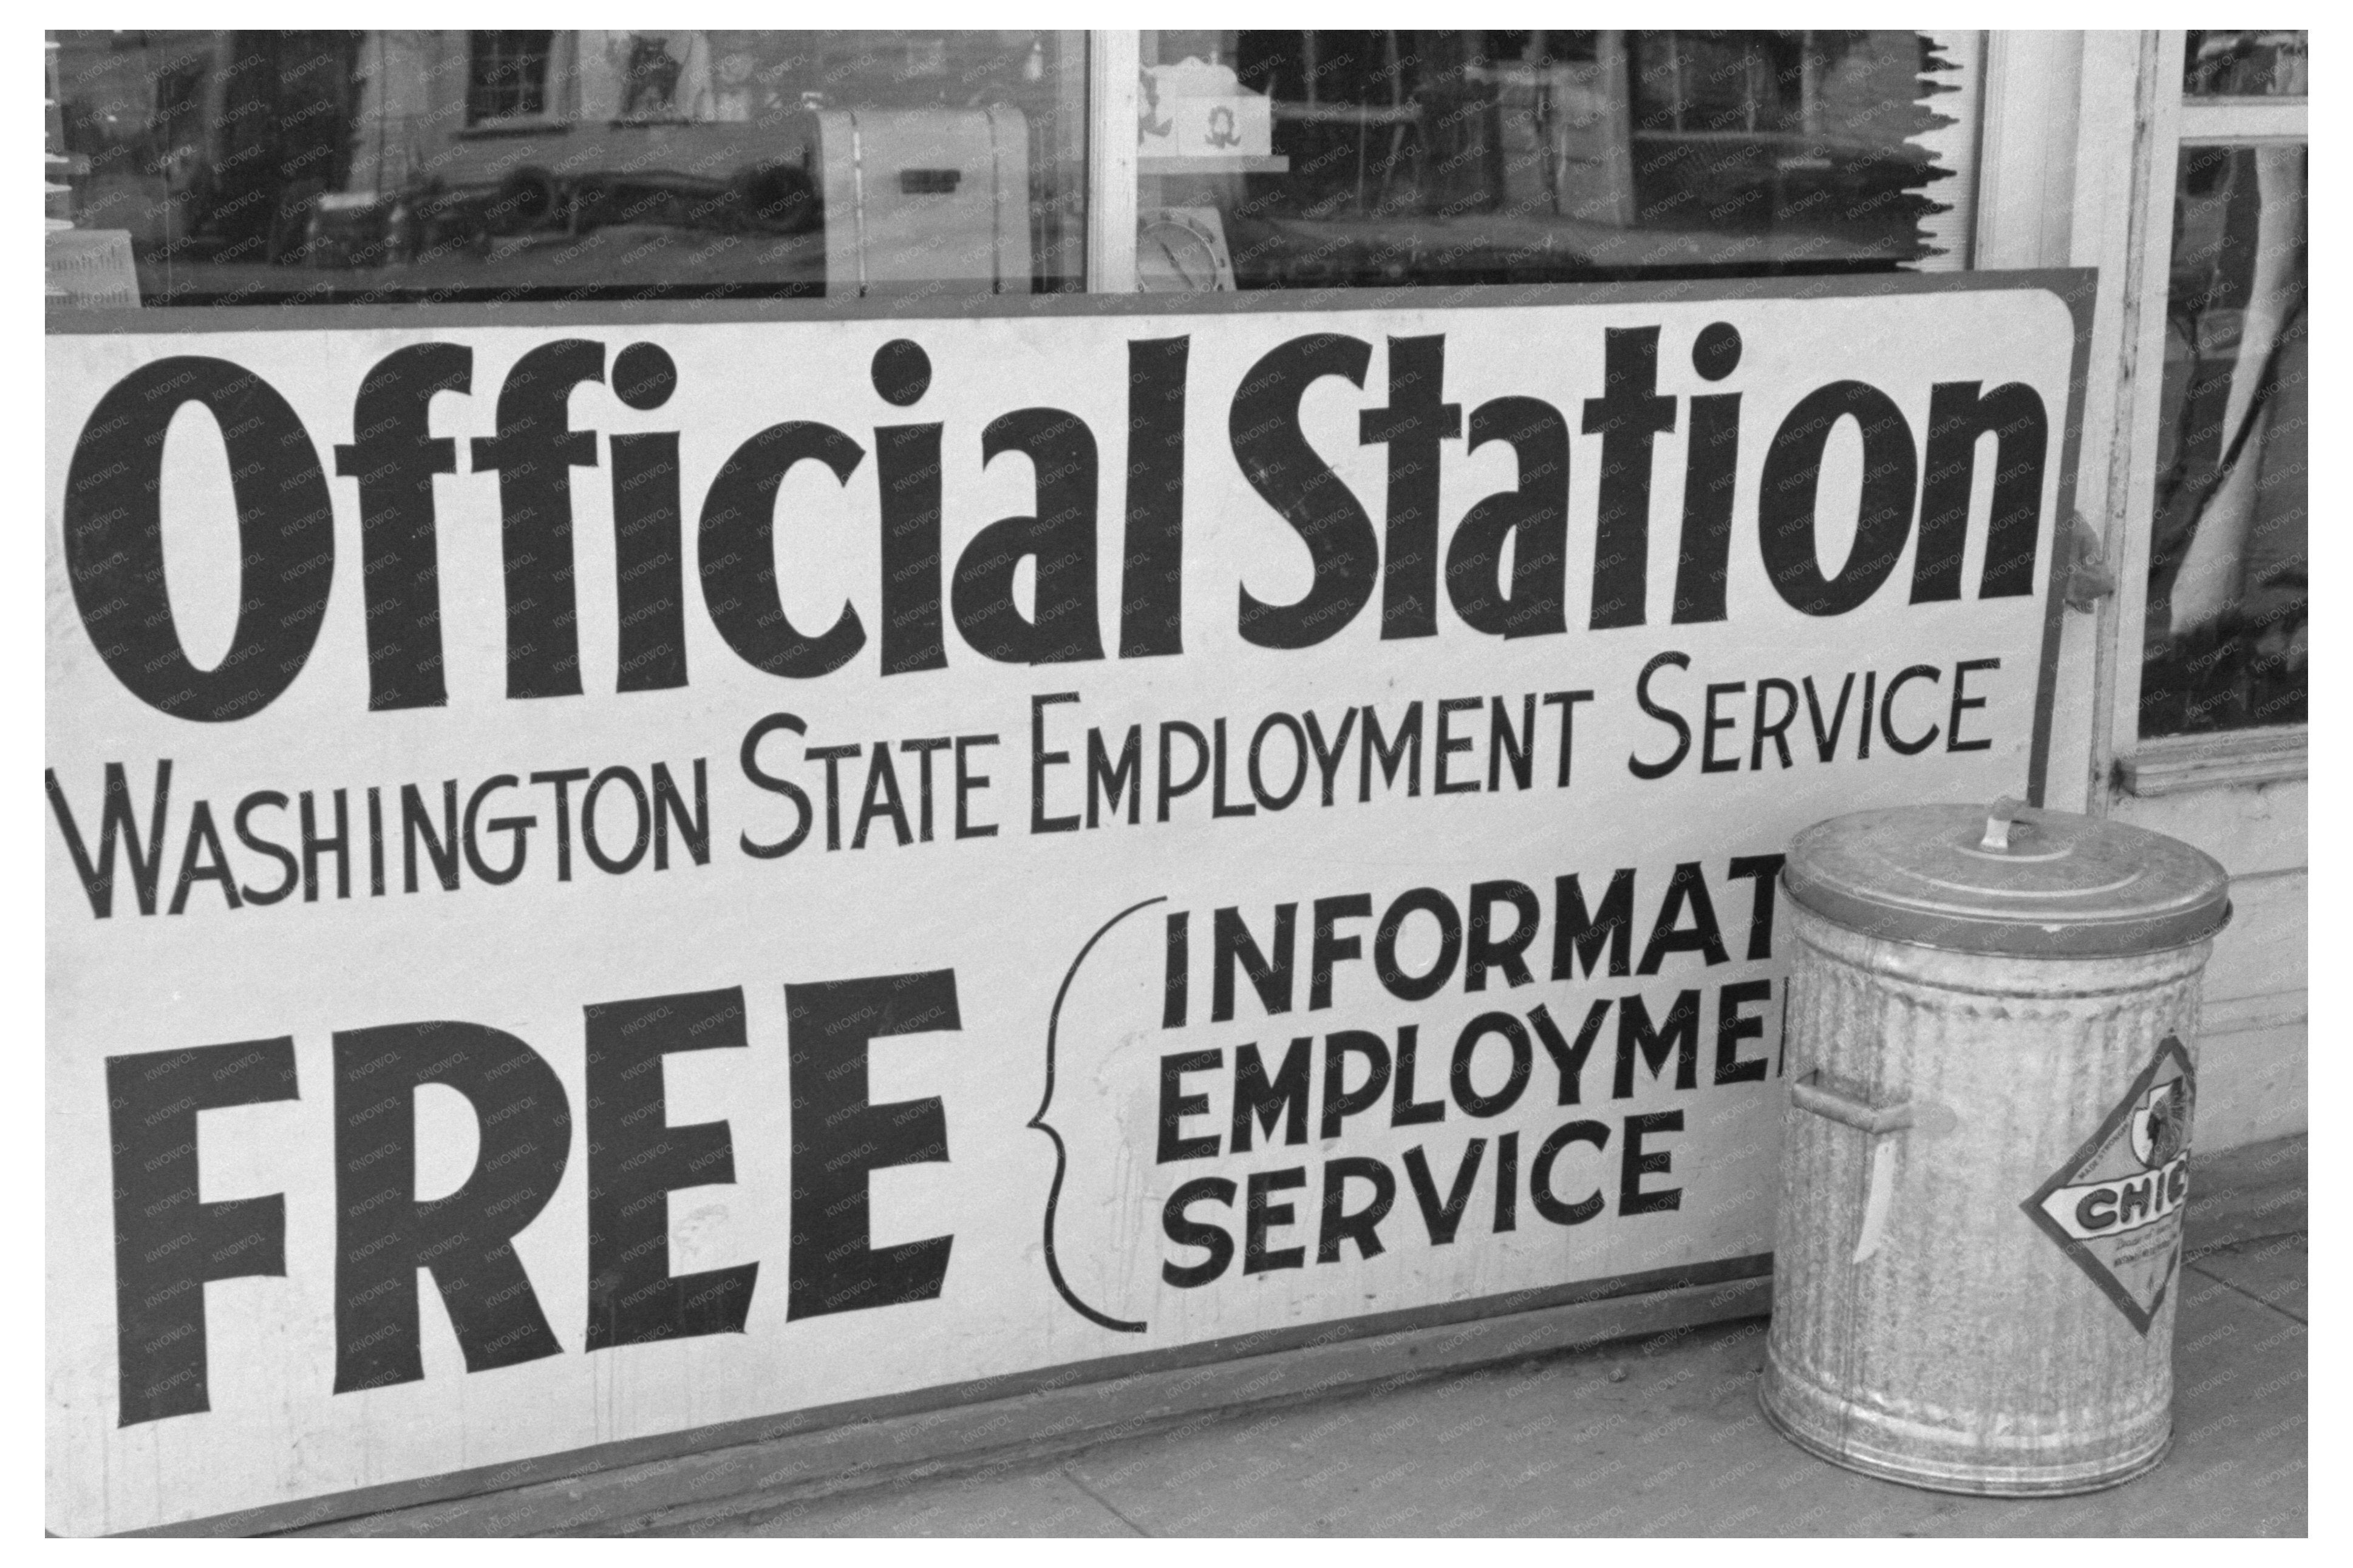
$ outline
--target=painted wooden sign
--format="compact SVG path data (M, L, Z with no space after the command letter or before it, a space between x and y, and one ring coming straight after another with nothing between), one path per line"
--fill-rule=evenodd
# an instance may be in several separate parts
M910 305L175 314L47 339L47 1523L68 1534L152 1527L404 1483L484 1486L518 1460L664 1436L692 1447L757 1417L1038 1378L1475 1307L1757 1275L1767 1267L1785 965L1775 874L1791 832L1835 811L2027 791L2039 772L2085 277L2065 274L1561 289Z

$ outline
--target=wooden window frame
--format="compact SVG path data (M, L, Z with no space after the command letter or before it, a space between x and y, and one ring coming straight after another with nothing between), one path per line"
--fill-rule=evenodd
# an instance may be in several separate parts
M2138 722L2160 405L2157 394L2163 361L2175 166L2183 144L2243 146L2310 142L2307 98L2192 98L2181 89L2186 36L2179 29L2146 34L2139 71L2139 122L2132 142L2136 199L2116 265L2134 279L2137 363L2150 367L2137 395L2118 410L2117 438L2127 447L2122 499L2123 552L2112 551L2119 583L2111 659L2114 674L2108 717L2115 787L2137 797L2307 778L2309 725L2298 724L2178 736L2140 736Z
M569 94L574 61L567 57L567 37L562 30L551 30L542 68L541 106L537 111L475 116L472 99L474 58L478 30L467 31L467 82L464 122L458 133L462 136L494 136L506 133L542 131L568 124L570 116L564 112L563 101Z
M2306 778L2306 725L2144 740L2137 730L2145 620L2175 155L2182 140L2271 142L2302 136L2303 100L2183 99L2180 32L1997 30L1989 36L1972 266L1978 268L2094 268L2098 274L2076 486L2078 511L2097 535L2118 587L2090 614L2064 614L2046 805L2104 816L2116 799Z

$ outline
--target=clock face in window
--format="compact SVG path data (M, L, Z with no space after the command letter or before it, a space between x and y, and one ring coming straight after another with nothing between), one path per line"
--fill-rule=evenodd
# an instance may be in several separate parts
M1145 213L1139 224L1136 253L1137 288L1144 292L1193 292L1233 289L1229 258L1214 212L1199 213L1179 209L1160 209Z

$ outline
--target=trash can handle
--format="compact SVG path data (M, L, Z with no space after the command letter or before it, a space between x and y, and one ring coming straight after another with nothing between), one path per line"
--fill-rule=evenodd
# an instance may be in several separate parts
M1800 1108L1873 1135L1912 1127L1915 1120L1913 1105L1907 1100L1883 1108L1873 1107L1826 1089L1818 1084L1819 1073L1810 1073L1788 1083L1790 1100Z
M1978 848L2006 852L2010 847L2010 836L2020 811L2024 809L2025 803L2012 796L2004 795L1999 798L1989 807L1986 826Z

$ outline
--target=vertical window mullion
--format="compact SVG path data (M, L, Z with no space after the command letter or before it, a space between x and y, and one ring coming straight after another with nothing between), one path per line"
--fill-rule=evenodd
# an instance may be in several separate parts
M2152 539L2154 485L2161 416L2175 171L2179 143L2183 37L2178 28L2157 32L2144 60L2139 125L2136 136L2132 231L2126 281L2133 300L2124 326L2135 337L2128 384L2118 393L2115 449L2109 467L2108 503L2122 537L2112 537L2107 555L2119 584L2113 603L2114 630L2103 647L2107 664L2100 691L2106 720L2100 762L2103 773L2115 754L2131 752L2139 741L2139 708Z
M1989 34L1971 266L1980 268L2016 268L2068 265L2084 36L2079 32L2003 29Z
M1129 294L1136 289L1135 242L1138 193L1137 117L1140 39L1135 30L1093 30L1088 35L1088 173L1085 273L1087 292Z

